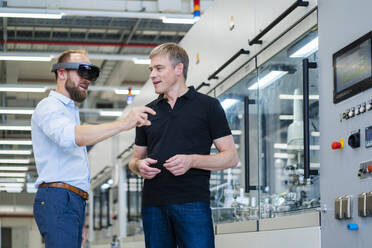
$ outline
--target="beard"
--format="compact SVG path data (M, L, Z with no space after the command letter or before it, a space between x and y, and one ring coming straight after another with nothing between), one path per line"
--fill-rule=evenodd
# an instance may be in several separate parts
M85 100L87 96L87 92L79 89L79 86L75 86L74 82L68 77L65 85L65 89L67 90L71 97L71 99L75 101L80 103L84 101Z

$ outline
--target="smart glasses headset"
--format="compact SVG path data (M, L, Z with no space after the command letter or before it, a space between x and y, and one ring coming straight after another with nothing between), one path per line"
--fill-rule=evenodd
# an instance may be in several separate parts
M78 63L69 62L65 63L60 63L54 64L51 71L55 72L59 69L64 69L77 70L78 75L85 79L93 82L96 81L99 76L100 72L100 68L92 64L82 63Z

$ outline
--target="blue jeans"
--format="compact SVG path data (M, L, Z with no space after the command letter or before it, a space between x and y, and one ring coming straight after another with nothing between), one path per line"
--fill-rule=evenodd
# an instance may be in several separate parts
M161 206L143 206L142 211L142 216L145 238L146 248L174 248L178 246L180 248L214 248L214 235L213 224L211 216L211 211L209 203L205 202L190 202L192 203L178 204L173 204Z
M84 222L86 201L78 195L66 189L44 187L46 188L39 188L36 195L33 208L34 212L34 216L40 232L45 240L45 248L80 248L82 240L82 230Z

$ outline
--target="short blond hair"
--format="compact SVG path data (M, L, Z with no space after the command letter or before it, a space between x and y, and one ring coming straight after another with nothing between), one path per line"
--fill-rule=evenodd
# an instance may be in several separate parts
M62 63L67 62L70 57L71 54L78 53L83 55L87 57L88 57L88 54L86 50L80 49L75 50L71 49L69 50L67 50L63 52L62 53L58 58L57 61L57 63Z
M58 63L62 63L67 62L70 58L71 54L77 53L85 56L88 57L88 55L87 51L82 49L78 49L74 50L75 49L72 49L62 52L62 54L58 57L57 62ZM57 80L58 77L58 74L56 70L55 72L55 76Z
M150 59L159 54L168 55L171 61L174 68L179 63L183 64L183 75L186 81L189 63L189 58L186 51L182 47L175 43L164 43L154 48L149 55Z

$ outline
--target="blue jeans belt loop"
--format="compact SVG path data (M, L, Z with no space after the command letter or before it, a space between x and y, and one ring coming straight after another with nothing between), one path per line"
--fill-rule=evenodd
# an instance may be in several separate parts
M56 188L61 188L66 189L78 195L85 200L88 200L89 195L88 194L88 193L80 189L65 183L59 182L55 182L45 183L45 182L41 184L40 183L39 187Z

